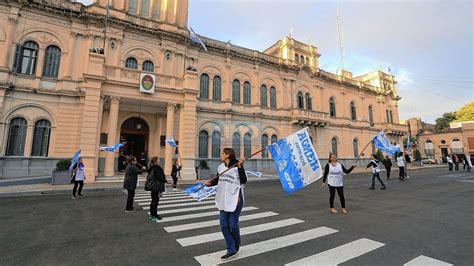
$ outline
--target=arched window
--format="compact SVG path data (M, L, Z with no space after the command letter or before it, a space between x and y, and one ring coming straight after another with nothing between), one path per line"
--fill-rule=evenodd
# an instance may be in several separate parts
M358 156L358 143L357 139L354 139L353 142L353 148L354 154L354 158L357 158Z
M154 72L154 66L153 62L152 62L148 60L146 61L144 61L142 67L143 71L152 72Z
M58 76L60 61L61 55L61 51L59 47L52 45L46 48L44 61L43 72L43 77L57 78Z
M370 125L373 126L374 121L373 120L373 111L372 106L369 106L368 109L368 113L369 117L368 117Z
M219 132L215 131L212 135L212 158L220 158L221 142L221 135Z
M35 75L36 64L38 53L39 48L37 43L32 41L28 41L21 45L17 45L16 48L15 58L13 67L13 71L17 73L25 74L30 75Z
M232 102L235 103L240 103L240 81L236 79L236 80L233 81L232 86Z
M312 100L309 93L307 93L305 94L306 108L308 110L312 110Z
M205 131L203 130L199 132L199 136L198 151L198 157L201 158L208 158L208 133Z
M331 97L329 100L329 109L330 117L336 117L336 108L334 98Z
M137 11L137 0L130 0L129 3L128 13L134 15L136 15Z
M303 96L302 92L298 92L297 95L297 103L298 109L304 109L304 103Z
M337 158L337 140L334 136L334 138L332 138L331 143L331 148L332 148L331 150L332 154L336 155Z
M249 82L247 81L245 81L243 85L243 103L246 104L251 104L251 87Z
M202 74L200 78L200 96L198 96L202 99L209 99L209 76L206 74Z
M310 58L306 57L306 64L309 65L310 63L309 59Z
M392 112L391 110L389 111L390 123L393 123L393 119Z
M41 156L46 157L48 156L48 152L50 133L51 126L49 121L45 120L40 120L35 123L34 132L33 142L32 147L32 151L31 155L34 156Z
M356 114L356 108L354 102L351 102L350 105L351 114L351 118L352 120L356 120L357 119Z
M25 119L17 117L10 121L8 136L7 148L6 155L9 156L24 156L24 149L27 127L27 123Z
M267 87L264 85L262 85L260 89L260 97L261 107L267 107Z
M300 62L301 64L305 64L305 59L303 55L300 55Z
M244 157L247 157L251 155L251 135L248 133L247 132L244 136Z
M213 79L213 95L212 99L215 101L221 101L221 78L219 76L215 76Z
M299 56L296 52L295 54L295 62L298 63L299 63Z
M148 16L149 8L150 4L150 0L142 0L141 15L143 17L147 18Z
M240 154L241 140L240 134L237 132L236 131L233 135L232 140L232 147L235 152L236 158L240 158Z
M137 69L138 67L137 60L135 58L131 57L129 58L127 58L125 64L125 68L133 69Z
M263 149L262 153L261 154L261 158L268 158L268 156L267 149L264 148L268 146L268 135L264 134L261 137L261 149Z
M275 109L277 108L276 91L275 87L272 86L270 89L270 107L271 109Z
M271 144L275 143L277 140L277 136L276 135L272 135L271 138Z

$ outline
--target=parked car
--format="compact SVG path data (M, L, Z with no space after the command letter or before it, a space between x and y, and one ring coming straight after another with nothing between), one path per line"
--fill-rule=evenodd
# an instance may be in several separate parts
M422 162L425 164L435 164L437 163L436 159L430 158L422 158Z

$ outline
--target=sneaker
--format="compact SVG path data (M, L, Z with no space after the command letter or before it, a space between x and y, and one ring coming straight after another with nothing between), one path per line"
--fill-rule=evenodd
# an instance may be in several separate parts
M82 194L78 194L79 197L83 197L83 195Z
M74 200L77 199L76 196L72 196L72 200L73 198Z
M221 257L221 260L226 260L235 255L237 253L233 253L231 254L228 253L224 255Z
M348 213L346 209L344 208L342 208L341 211L342 214L347 214Z
M126 214L127 213L135 212L135 209L130 209L132 210L125 210Z
M384 190L386 189L386 188L385 186L380 189Z
M336 209L334 208L330 208L330 212L334 214L337 214L338 213Z
M154 220L162 220L162 218L158 215L154 217Z
M173 188L173 191L177 191L177 189L175 188Z
M374 187L370 187L369 189L374 190Z

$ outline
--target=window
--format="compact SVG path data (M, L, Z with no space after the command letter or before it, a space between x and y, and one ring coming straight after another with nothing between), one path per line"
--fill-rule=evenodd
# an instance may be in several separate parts
M246 104L251 104L251 87L249 82L247 81L245 81L243 85L243 103Z
M212 99L215 101L221 101L221 78L219 76L215 76L213 79L213 95Z
M393 122L392 119L392 111L390 110L386 110L386 117L387 123L391 123Z
M142 0L141 15L143 17L148 17L148 14L150 6L150 0Z
M261 107L267 107L267 87L264 85L262 85L260 89L260 95Z
M368 117L370 125L373 126L373 111L372 106L369 106L368 109L368 113L369 117Z
M134 15L136 15L137 11L137 0L130 0L129 3L128 13Z
M441 144L446 144L446 141L445 140L441 140Z
M299 63L299 56L296 52L295 57L295 62L298 63Z
M21 118L16 118L10 121L8 136L7 149L6 156L24 156L24 149L26 134L27 127L27 123L25 119Z
M137 69L138 67L137 60L135 58L131 57L129 58L127 58L125 64L125 68L133 69Z
M353 142L353 148L354 154L354 158L357 158L358 156L358 143L357 139L354 139Z
M351 102L350 105L351 115L351 119L355 121L357 119L356 114L356 108L354 102Z
M30 75L34 75L35 73L36 64L38 52L38 44L32 41L28 41L21 45L17 45L16 48L15 59L13 67L13 71L17 73L25 74Z
M272 86L270 89L270 108L275 109L277 108L276 91L275 87Z
M333 137L331 141L331 145L332 149L331 150L332 154L336 155L337 158L337 140L334 136L334 139Z
M393 119L392 112L391 110L389 111L390 123L393 123Z
M303 55L301 55L300 58L300 62L301 64L305 64L305 59Z
M312 110L312 100L309 93L307 93L305 94L306 108L308 110Z
M150 72L154 72L154 66L153 62L152 62L148 60L146 61L144 61L142 66L142 70L145 71Z
M232 102L235 103L240 103L240 81L236 79L236 80L233 81L232 86Z
M205 131L203 130L199 132L199 136L198 151L198 157L201 158L208 158L208 133Z
M247 132L244 136L244 157L249 157L251 154L251 135L248 133Z
M202 99L209 99L209 76L206 74L202 74L200 78L200 96L198 96Z
M261 154L261 158L268 158L268 156L267 149L264 148L268 146L268 136L265 134L264 133L261 137L261 149L263 149L262 153Z
M336 108L334 100L335 99L331 97L329 100L329 109L330 117L336 117Z
M239 158L240 156L240 150L241 142L241 138L239 133L235 132L233 135L232 140L232 147L235 152L236 158Z
M277 140L277 136L276 135L272 135L271 138L271 144L275 143Z
M61 50L56 46L51 45L53 46L48 46L45 52L44 64L43 69L43 77L57 78L58 76L60 62L61 54Z
M215 131L212 135L212 158L220 158L221 142L221 135L219 132Z
M51 125L49 121L45 120L40 120L35 123L32 150L32 156L40 156L47 157L48 153L49 142Z
M297 103L298 109L304 109L303 94L300 92L298 92L297 95Z

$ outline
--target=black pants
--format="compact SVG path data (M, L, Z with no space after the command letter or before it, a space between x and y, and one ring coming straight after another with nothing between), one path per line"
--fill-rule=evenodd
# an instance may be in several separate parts
M126 210L133 210L134 208L133 209L133 204L135 193L135 189L127 189L128 193L127 199Z
M448 163L449 169L449 171L452 171L453 169L453 163Z
M159 193L158 191L154 192L152 190L151 194L151 198L152 200L150 204L150 216L155 217L159 214L157 214L157 209L159 201Z
M399 167L399 179L402 180L405 178L405 167Z
M385 185L382 180L381 181L380 174L378 173L373 173L372 181L372 185L371 188L374 188L375 186L375 178L377 178L380 183L382 187L385 187Z
M177 184L178 178L177 176L172 176L173 182L173 188L177 188Z
M76 195L76 190L80 196L81 194L84 183L84 181L82 180L80 181L74 181L73 194L74 198ZM79 190L77 190L78 184L79 186Z
M341 203L341 207L344 208L345 208L345 201L343 189L343 186L339 187L335 187L328 185L330 193L330 197L329 200L330 204L330 208L334 208L334 201L335 195L336 189Z
M390 179L391 167L386 167L386 171L387 179Z
M455 164L455 170L458 171L459 169L459 164L457 161Z

